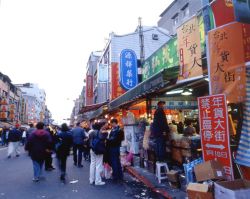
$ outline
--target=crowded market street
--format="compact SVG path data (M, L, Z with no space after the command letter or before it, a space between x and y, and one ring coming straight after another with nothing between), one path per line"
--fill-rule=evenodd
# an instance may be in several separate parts
M36 183L32 182L32 173L33 175L32 163L30 159L24 151L22 151L20 156L7 159L6 154L8 149L0 147L0 169L1 173L0 188L0 199L17 199L21 198L24 199L28 198L37 199L66 199L71 198L78 199L89 198L93 199L106 198L113 199L120 198L118 199L141 198L158 198L157 196L151 193L141 184L136 181L129 176L125 174L125 178L124 183L116 184L108 181L105 186L95 186L89 184L89 163L85 161L83 162L84 168L78 168L73 165L72 156L69 157L68 164L68 176L65 184L61 183L59 179L59 171L58 169L51 171L44 171L45 180ZM53 165L56 166L56 160L54 157L53 161Z

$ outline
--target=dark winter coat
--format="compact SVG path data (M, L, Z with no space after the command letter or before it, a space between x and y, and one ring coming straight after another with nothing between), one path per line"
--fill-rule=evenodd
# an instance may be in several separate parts
M35 130L29 137L27 142L25 148L29 153L30 156L32 160L38 161L42 161L46 158L50 148L51 144L51 138L48 132L42 129L38 129L40 130Z
M8 136L8 141L11 142L16 142L21 141L22 137L22 135L21 131L15 128L11 130L10 129Z
M64 157L69 155L70 151L71 148L73 144L73 140L72 133L70 131L66 132L62 132L64 131L60 132L57 136L56 151L58 159L59 158Z
M161 137L163 136L163 132L169 133L169 128L167 122L166 116L164 111L163 108L159 107L158 107L154 115L154 119L153 121L151 130L154 137Z
M109 148L116 147L120 147L121 145L121 143L124 139L124 131L118 126L114 128L112 128L112 129L109 136L108 141L108 146Z

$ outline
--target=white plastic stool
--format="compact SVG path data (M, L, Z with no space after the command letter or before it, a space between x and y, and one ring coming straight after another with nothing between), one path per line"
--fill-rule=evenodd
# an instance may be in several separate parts
M167 175L166 175L169 170L167 163L161 162L156 162L156 176L157 178L159 183L161 183L161 180L166 179L167 179ZM164 174L162 171L161 173L161 168L165 169L164 170Z

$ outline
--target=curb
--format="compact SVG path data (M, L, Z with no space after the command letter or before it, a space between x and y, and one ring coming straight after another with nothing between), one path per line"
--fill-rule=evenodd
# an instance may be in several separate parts
M136 170L129 166L124 168L127 173L128 173L137 179L141 182L147 187L154 192L158 194L159 194L165 198L170 199L172 199L172 196L171 196L164 190L156 187L146 178L137 172Z

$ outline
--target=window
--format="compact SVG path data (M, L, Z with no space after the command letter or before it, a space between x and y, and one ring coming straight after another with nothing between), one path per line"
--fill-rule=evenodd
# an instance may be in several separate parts
M183 18L185 18L189 16L189 5L187 4L181 9L183 13Z
M174 26L176 26L177 25L179 20L178 17L178 13L176 14L172 17Z

